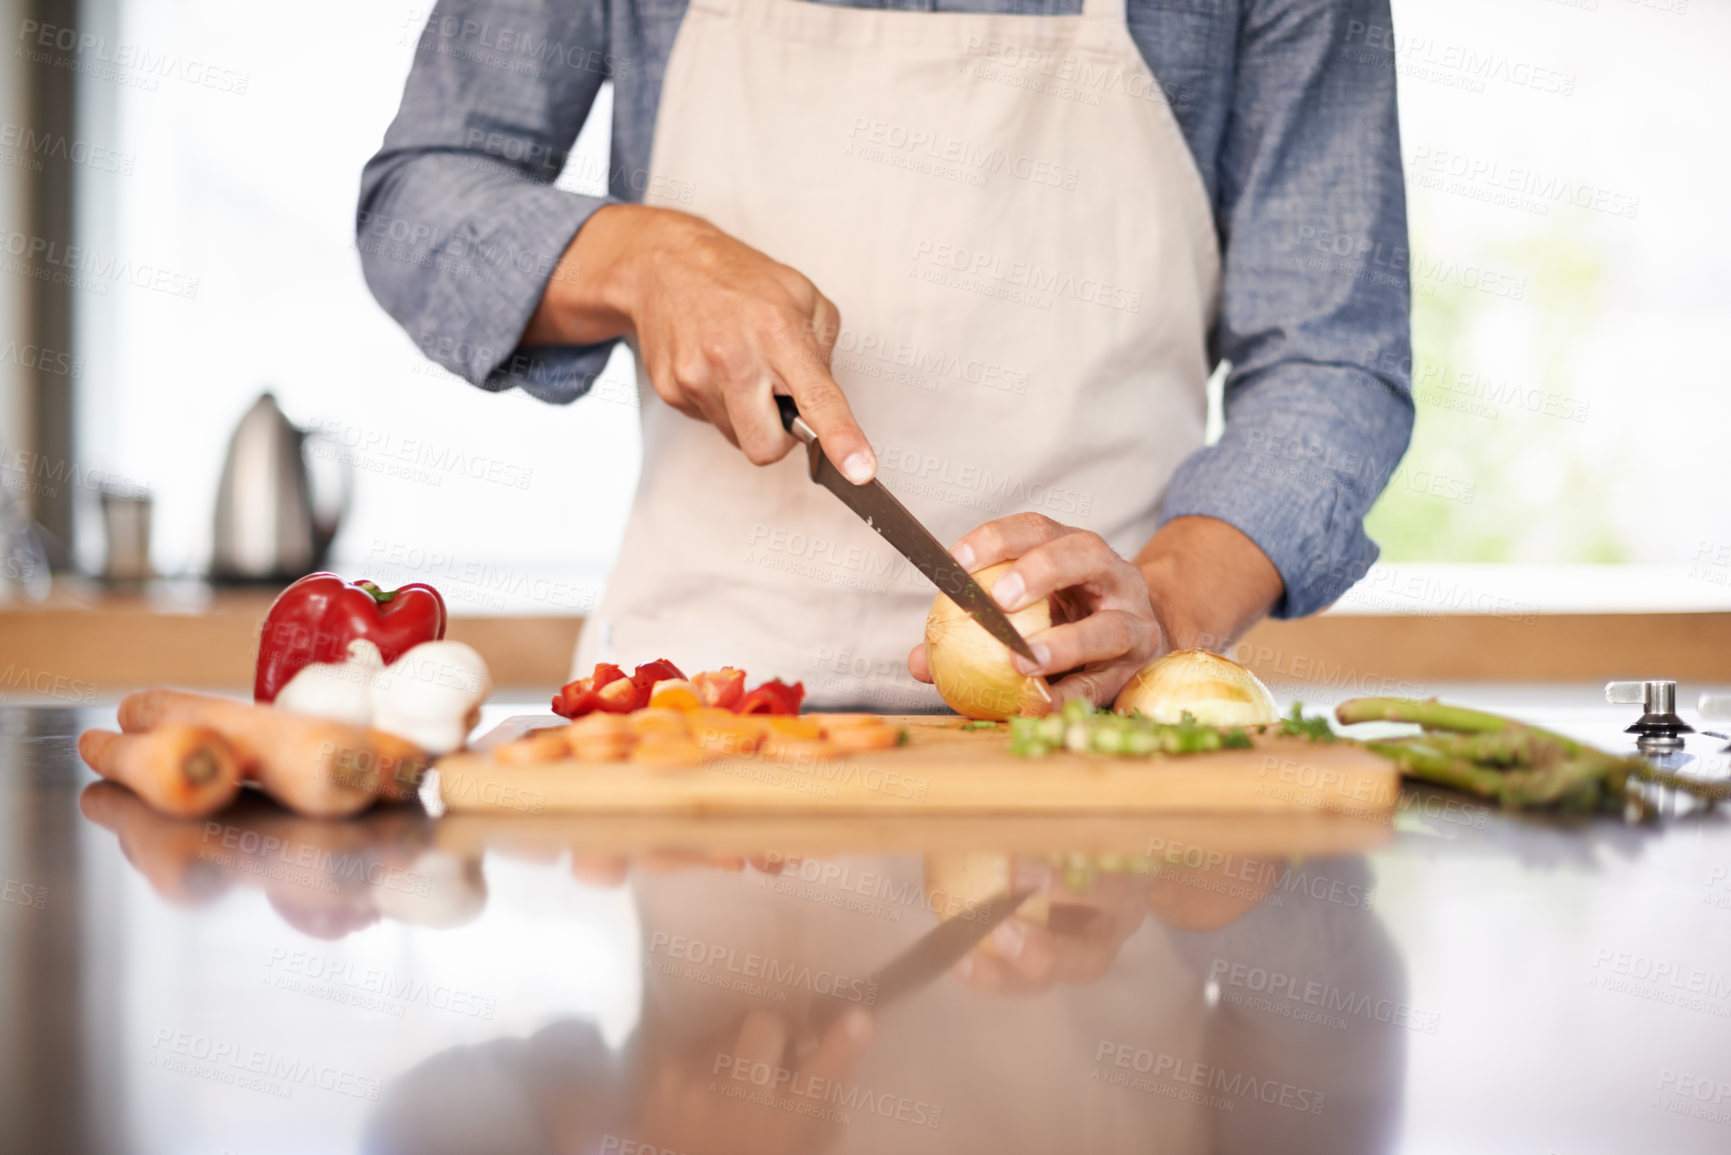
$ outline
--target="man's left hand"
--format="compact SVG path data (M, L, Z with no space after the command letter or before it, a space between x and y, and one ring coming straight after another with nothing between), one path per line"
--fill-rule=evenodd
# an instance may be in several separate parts
M1057 703L1075 696L1103 705L1110 704L1130 678L1165 649L1164 634L1155 614L1146 580L1135 564L1115 552L1099 534L1061 524L1040 514L1022 513L988 522L971 531L952 548L953 557L970 572L1013 558L1015 563L997 579L990 592L1005 611L1014 612L1049 596L1053 606L1054 626L1027 639L1040 661L1036 666L1017 656L1016 665L1026 674L1064 675L1053 683ZM909 655L909 671L921 681L932 681L923 643Z

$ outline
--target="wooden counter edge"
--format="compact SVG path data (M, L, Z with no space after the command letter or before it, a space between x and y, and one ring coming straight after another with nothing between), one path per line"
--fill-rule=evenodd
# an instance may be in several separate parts
M1423 696L1441 682L1583 682L1652 677L1719 684L1731 683L1731 613L1630 614L1329 616L1262 623L1229 652L1273 685L1321 685L1352 693ZM218 595L202 610L166 610L139 599L37 607L14 603L0 606L0 695L28 695L34 683L73 685L100 696L152 684L237 689L250 685L258 630L269 598L241 593ZM548 691L565 681L582 618L574 616L454 616L447 636L473 645L486 658L500 689Z

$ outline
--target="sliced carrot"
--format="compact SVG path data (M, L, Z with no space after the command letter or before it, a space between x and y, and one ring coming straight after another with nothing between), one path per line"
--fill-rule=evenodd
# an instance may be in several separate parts
M757 714L735 715L735 723L740 729L742 733L748 732L756 734L760 740L775 732L771 724L776 716Z
M761 749L762 756L784 764L797 765L809 765L825 759L841 756L841 748L832 742L820 739L781 738L773 736L764 743Z
M571 742L567 732L570 727L558 727L538 731L501 746L495 752L495 760L512 764L529 764L559 760L571 754Z
M901 742L901 729L887 725L850 727L828 731L828 740L838 747L847 750L872 750L892 748Z
M635 738L628 734L582 736L571 742L571 753L577 760L585 762L616 762L625 760L638 742Z
M845 728L874 728L888 725L882 715L866 713L811 713L801 716L817 720L824 730L832 733Z
M628 737L633 734L633 727L627 716L599 712L586 715L563 729L572 742L590 739Z
M698 709L704 705L700 690L691 682L683 679L670 679L656 682L651 691L648 708L663 708L687 711Z
M778 716L773 715L765 717L771 735L792 739L819 739L822 734L822 725L814 718L806 716Z
M693 737L705 750L718 757L742 757L750 755L757 751L763 740L761 732L718 725L706 724L693 726Z
M660 767L690 767L700 765L708 758L705 749L691 738L677 735L653 735L639 742L631 751L630 761L636 764Z
M770 729L754 717L718 710L719 717L698 717L695 712L691 720L691 734L703 744L721 753L750 753L763 743L763 737Z
M78 751L89 766L101 776L127 786L158 812L181 816L205 816L227 805L238 792L242 776L242 758L221 734L212 728L176 724L139 734L123 734L94 730L79 735Z
M684 712L668 708L645 708L626 716L629 720L633 733L640 736L653 733L683 735L687 733L688 726Z

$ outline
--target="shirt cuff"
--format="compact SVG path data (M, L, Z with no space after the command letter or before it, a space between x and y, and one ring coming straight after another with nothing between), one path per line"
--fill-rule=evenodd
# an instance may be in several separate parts
M489 372L481 384L488 391L502 391L517 387L539 400L556 404L567 404L586 395L606 366L616 340L585 346L554 346L515 350Z
M423 352L448 370L492 392L517 387L544 401L567 404L586 393L604 366L615 342L581 346L519 347L522 336L573 237L594 211L613 201L609 198L585 196L550 187L517 184L487 213L470 214L433 256L443 267L433 281L436 295L425 315L438 318L440 332L426 331L414 335Z
M1248 387L1244 410L1254 410L1235 422L1229 403L1226 431L1217 445L1198 451L1183 462L1168 485L1158 524L1183 516L1206 516L1228 523L1251 539L1274 564L1286 591L1271 612L1275 618L1298 618L1326 609L1363 576L1379 555L1379 549L1364 531L1363 520L1393 472L1411 434L1411 400L1366 373L1329 374L1328 381L1288 380L1284 391L1272 381Z

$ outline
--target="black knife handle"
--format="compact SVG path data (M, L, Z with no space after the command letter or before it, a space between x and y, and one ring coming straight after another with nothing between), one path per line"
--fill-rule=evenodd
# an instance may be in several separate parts
M793 422L800 416L795 401L791 396L776 394L774 398L778 409L781 423L786 432L793 434Z
M776 394L775 398L781 423L786 431L808 446L816 447L816 434L800 415L795 402L791 396Z

